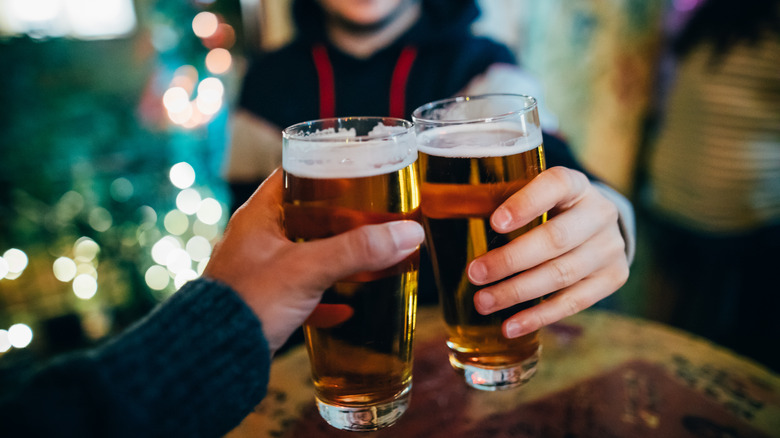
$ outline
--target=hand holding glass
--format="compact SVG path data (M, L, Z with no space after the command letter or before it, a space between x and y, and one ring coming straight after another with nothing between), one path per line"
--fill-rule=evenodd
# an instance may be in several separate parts
M408 407L412 381L412 341L415 321L419 250L391 268L376 272L363 272L342 280L326 290L320 303L304 325L304 333L310 360L318 408L321 415L331 426L348 430L373 430L392 425ZM329 237L360 226L398 220L420 220L420 199L416 163L417 151L411 122L399 119L369 117L311 120L283 130L284 224L288 238L296 242Z
M497 233L490 227L489 218L498 206L546 168L541 133L535 98L518 95L484 95L472 97L460 97L429 103L415 110L413 114L420 157L422 211L427 243L431 254L435 279L448 331L447 345L450 349L450 362L455 369L463 372L468 384L482 390L506 389L524 384L535 374L541 348L537 332L513 339L505 338L500 327L505 319L523 309L538 303L538 299L516 305L489 315L480 315L474 307L474 295L479 289L468 281L467 265L477 257L508 242L546 220L546 213L519 230L506 234Z

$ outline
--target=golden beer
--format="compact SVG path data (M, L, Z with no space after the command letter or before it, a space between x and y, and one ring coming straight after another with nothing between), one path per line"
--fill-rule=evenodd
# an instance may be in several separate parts
M447 344L450 349L450 362L458 371L463 371L468 384L482 390L505 389L523 384L534 374L540 349L538 332L512 339L505 338L500 327L505 320L519 311L539 303L538 299L516 305L489 315L480 315L474 307L474 294L481 288L469 283L466 266L475 258L505 244L546 220L545 214L522 228L507 234L496 233L489 224L490 216L500 204L546 168L540 129L528 129L528 123L514 123L518 116L508 110L498 111L502 114L510 113L507 118L487 123L430 122L428 127L416 118L426 116L415 111L415 122L418 126L418 141L423 219L437 287L447 329Z
M316 396L321 415L333 426L349 430L373 430L390 425L404 412L408 403L412 376L412 343L415 321L419 255L418 250L396 265L378 272L363 272L341 280L326 290L318 306L304 325L304 334L309 355ZM383 124L398 123L404 131L382 135L401 138L379 141L376 135L366 142L359 130L344 138L322 134L311 136L290 134L286 129L284 157L284 223L287 236L293 241L306 241L332 236L363 225L399 220L420 220L419 179L415 162L417 156L410 122L384 119ZM378 121L360 119L339 119L344 130L358 123L369 124Z

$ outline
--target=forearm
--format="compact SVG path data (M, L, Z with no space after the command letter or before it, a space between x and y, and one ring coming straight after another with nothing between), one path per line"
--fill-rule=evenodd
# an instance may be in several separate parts
M135 436L184 436L191 437L222 436L241 421L265 395L270 358L259 320L235 293L226 286L209 280L197 280L185 286L170 299L125 333L97 349L60 358L34 375L17 394L0 403L0 421L4 436Z

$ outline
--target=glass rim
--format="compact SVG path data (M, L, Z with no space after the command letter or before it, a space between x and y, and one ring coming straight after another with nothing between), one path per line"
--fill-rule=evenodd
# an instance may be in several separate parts
M463 95L434 101L424 104L413 111L412 115L413 125L418 123L425 124L450 125L489 122L499 121L527 113L537 107L537 101L535 97L529 95L510 93L487 93L489 94L469 95ZM451 120L432 119L419 116L420 113L431 108L445 104L452 103L458 103L483 100L491 99L496 97L511 98L521 98L527 103L520 109L489 116Z
M355 136L348 139L350 143L354 142L357 143L389 139L413 133L414 124L408 120L394 117L376 116L352 116L348 117L337 117L314 119L293 124L282 131L283 138L299 142L336 143L344 143L345 137L312 136L311 134L303 135L297 134L293 132L304 127L310 127L315 124L322 124L329 122L339 125L341 123L348 121L367 121L374 120L378 122L390 121L398 124L390 125L394 127L403 127L405 131L395 132L389 132L374 136L360 135Z

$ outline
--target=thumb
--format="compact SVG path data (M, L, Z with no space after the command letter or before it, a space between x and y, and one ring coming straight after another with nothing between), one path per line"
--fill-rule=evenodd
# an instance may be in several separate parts
M361 272L385 269L399 262L418 249L424 238L424 231L421 225L414 221L406 220L363 226L330 238L303 243L305 250L301 252L317 259L311 261L306 265L314 269L311 277L319 282L316 286L326 289L338 280Z

